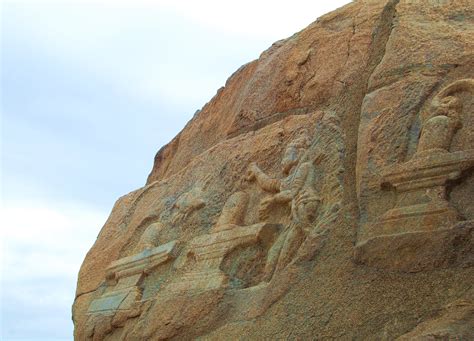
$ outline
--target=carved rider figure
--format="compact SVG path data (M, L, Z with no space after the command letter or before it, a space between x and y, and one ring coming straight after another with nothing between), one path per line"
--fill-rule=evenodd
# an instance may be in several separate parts
M259 217L262 221L267 220L272 209L277 205L291 205L291 218L290 223L269 252L265 273L265 280L270 280L274 272L285 267L291 260L304 238L306 229L315 216L320 200L313 187L315 175L313 162L305 160L302 157L310 143L307 130L303 130L295 140L289 144L284 153L281 164L283 174L287 176L282 179L274 179L265 174L254 162L250 166L247 178L250 182L254 179L261 189L273 194L261 201L259 209Z
M247 180L251 181L255 180L260 188L267 192L274 194L262 200L259 209L259 216L262 221L267 219L272 207L277 204L283 204L290 203L302 187L305 178L305 174L308 170L307 166L300 167L298 174L296 174L296 167L302 155L308 146L310 142L306 132L304 129L295 140L288 145L285 151L281 162L282 168L282 172L286 177L282 179L273 179L268 176L254 163L250 163Z

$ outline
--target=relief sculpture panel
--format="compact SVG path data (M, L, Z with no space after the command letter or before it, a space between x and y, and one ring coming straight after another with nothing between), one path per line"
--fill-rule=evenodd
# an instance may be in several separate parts
M114 324L121 323L125 320L139 316L141 312L143 285L146 276L153 272L157 267L170 261L176 257L177 247L177 241L172 241L162 245L156 246L150 243L154 238L156 231L156 226L151 225L151 229L146 230L141 241L137 248L140 252L131 256L125 257L111 263L107 270L105 286L101 295L93 300L90 304L88 310L89 319L87 323L88 327L87 337L93 340L100 340L112 331Z
M463 126L462 118L463 106L460 94L467 93L472 96L474 89L474 79L464 79L452 83L444 88L433 98L427 111L422 113L422 126L416 151L409 161L389 166L382 170L380 185L382 190L394 192L395 198L395 205L375 220L364 225L366 234L356 245L355 257L358 262L394 270L417 271L440 265L464 264L469 257L472 244L470 236L474 221L467 221L449 201L448 188L462 181L467 172L474 167L474 149L452 151L450 147L454 136ZM457 245L454 250L455 239Z
M323 245L324 239L341 207L343 160L344 155L343 138L338 119L334 114L319 112L310 116L316 120L315 128L301 126L289 131L284 144L280 146L282 157L274 157L280 162L260 168L257 161L247 161L235 191L227 197L211 228L186 240L182 238L163 244L163 236L169 236L169 229L180 231L188 218L199 210L202 217L207 217L214 209L209 192L203 193L213 178L209 175L178 197L163 214L151 214L152 221L133 245L133 252L125 252L128 256L111 263L104 281L104 288L89 305L88 337L94 340L102 340L117 332L132 338L151 338L158 330L168 337L175 332L167 329L137 325L129 330L127 322L139 316L142 321L154 320L171 309L179 309L187 314L195 314L203 298L222 303L230 319L252 318L260 315L286 292L296 279L289 275L299 262L310 260ZM149 276L160 283L158 288L151 290L143 287L150 285ZM167 264L166 274L159 271L161 264ZM191 230L187 229L183 236L188 236ZM247 297L243 302L241 295Z
M255 60L241 67L168 145L160 149L145 187L121 197L81 268L73 311L76 339L99 341L129 340L340 339L406 340L415 338L472 339L474 252L474 71L473 47L474 10L468 1L435 1L386 0L382 1L353 1L334 12L320 17L306 29L272 45Z

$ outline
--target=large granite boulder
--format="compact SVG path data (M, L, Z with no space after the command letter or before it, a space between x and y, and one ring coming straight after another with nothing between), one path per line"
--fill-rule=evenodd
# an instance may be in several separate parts
M76 340L245 339L472 339L474 327L474 85L474 7L470 1L358 0L322 17L302 31L269 47L258 59L241 67L171 142L159 151L145 186L119 199L81 267L73 310Z

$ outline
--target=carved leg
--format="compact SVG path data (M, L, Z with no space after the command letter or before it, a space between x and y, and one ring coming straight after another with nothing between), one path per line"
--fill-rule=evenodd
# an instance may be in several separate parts
M260 202L260 204L258 212L259 217L259 221L267 221L270 215L270 212L274 204L273 196L265 198Z
M270 281L272 277L278 262L281 251L288 234L289 230L287 229L280 234L278 238L272 246L268 252L267 259L264 271L263 281L268 282Z
M287 266L291 261L304 239L304 233L300 227L296 224L292 224L289 228L279 256L277 265L275 271L278 272Z

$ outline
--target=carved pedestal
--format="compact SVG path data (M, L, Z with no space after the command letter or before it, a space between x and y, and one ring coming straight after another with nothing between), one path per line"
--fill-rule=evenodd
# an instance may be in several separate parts
M270 245L279 229L281 225L262 223L254 225L241 227L235 225L231 226L227 229L196 237L190 242L185 255L185 268L188 269L165 289L166 292L174 294L178 292L197 292L215 289L223 288L228 285L228 277L220 268L225 256L238 247L242 247L253 244L261 243L265 245Z
M108 286L100 297L93 300L90 305L88 311L89 314L113 314L118 311L128 310L132 310L141 299L142 292L140 286L145 276L158 266L166 262L175 257L176 241L172 241L168 243L151 249L147 249L138 254L120 259L112 263L107 270L107 282Z
M356 261L378 267L409 271L417 271L422 269L425 264L441 261L444 256L439 252L444 249L443 243L452 243L452 239L460 233L453 230L461 227L472 228L471 225L460 224L461 218L456 209L449 204L446 193L446 182L459 179L463 172L474 166L474 150L470 150L450 153L445 151L434 150L417 155L410 161L383 171L382 187L395 189L397 198L395 207L384 214L377 220L368 224L366 228L368 238L359 242L356 246L355 257ZM433 259L422 259L427 256Z

